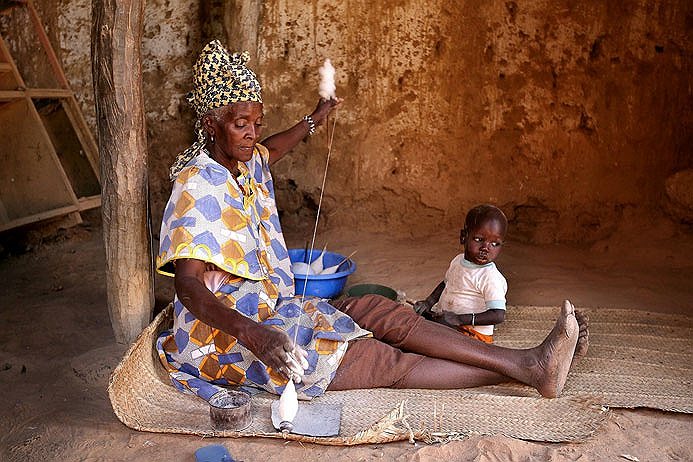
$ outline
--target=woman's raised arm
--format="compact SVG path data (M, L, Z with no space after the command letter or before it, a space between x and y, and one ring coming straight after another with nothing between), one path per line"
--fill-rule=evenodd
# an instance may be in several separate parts
M269 151L271 164L282 158L285 154L292 150L300 141L310 134L310 123L302 119L301 121L289 129L270 136L261 142ZM323 124L328 114L335 108L341 104L343 100L340 98L335 98L330 100L320 99L315 109L310 116L316 127Z

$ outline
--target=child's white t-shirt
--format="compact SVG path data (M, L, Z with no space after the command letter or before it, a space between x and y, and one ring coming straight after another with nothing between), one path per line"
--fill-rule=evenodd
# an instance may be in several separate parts
M482 265L475 264L464 259L464 254L459 254L452 261L445 277L445 287L438 302L431 310L436 313L449 312L456 314L464 314L479 313L492 309L506 309L506 301L507 283L504 277L493 262ZM480 333L486 335L493 335L494 325L476 325L472 327Z

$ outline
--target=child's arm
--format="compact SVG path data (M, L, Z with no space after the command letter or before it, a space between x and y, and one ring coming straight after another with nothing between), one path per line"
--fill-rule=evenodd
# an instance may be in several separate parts
M425 300L422 300L415 302L414 307L415 312L423 316L424 315L430 312L431 308L437 303L445 287L445 281L442 281Z
M471 314L456 314L449 312L444 312L439 314L435 314L433 320L439 323L447 325L454 328L461 325L493 325L502 323L505 319L505 310L501 309L490 309L481 313Z

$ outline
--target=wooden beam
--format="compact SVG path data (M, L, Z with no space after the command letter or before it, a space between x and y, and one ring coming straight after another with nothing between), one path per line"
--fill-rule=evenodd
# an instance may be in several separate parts
M1 91L0 92L0 100L4 101L8 101L25 98L25 92L23 91L7 90L3 90Z
M66 78L59 61L55 53L42 23L34 6L32 0L26 0L25 2L31 20L33 24L39 39L43 47L58 83L63 89L69 89L69 84Z
M92 5L92 67L97 115L102 192L102 210L106 264L107 300L116 341L130 344L150 321L154 303L153 282L153 263L151 253L151 238L148 221L148 209L146 133L141 82L141 43L145 0L93 0Z
M25 90L28 97L35 98L68 98L73 97L73 92L68 89L39 88L33 88Z
M0 232L28 224L68 214L74 213L79 211L79 207L75 205L69 205L71 206L66 206L24 217L10 221L0 223ZM81 218L80 218L77 223L81 223Z
M78 200L79 210L82 211L102 206L101 205L101 195L94 195L96 196L80 197Z

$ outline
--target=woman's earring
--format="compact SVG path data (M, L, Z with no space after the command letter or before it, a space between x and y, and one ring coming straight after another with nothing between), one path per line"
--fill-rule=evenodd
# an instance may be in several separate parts
M214 134L210 134L210 144L214 145L213 144L215 143L215 139Z

